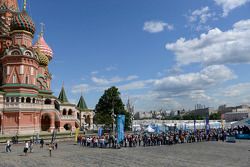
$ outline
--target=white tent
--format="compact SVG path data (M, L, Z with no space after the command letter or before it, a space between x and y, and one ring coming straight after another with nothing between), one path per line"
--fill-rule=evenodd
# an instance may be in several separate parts
M231 127L233 128L238 126L243 127L244 126L248 126L250 129L250 118L245 118L247 119L243 119L243 120L231 123Z
M155 131L150 125L144 130L151 133L155 132Z

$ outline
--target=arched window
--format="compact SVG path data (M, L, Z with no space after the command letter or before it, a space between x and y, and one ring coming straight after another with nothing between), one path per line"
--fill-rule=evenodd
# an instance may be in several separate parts
M21 99L22 104L23 103L25 102L25 98L23 96Z
M63 109L63 115L67 115L67 110L65 109Z
M31 103L31 98L29 97L26 98L26 103Z
M33 57L31 52L27 51L25 52L25 56Z
M6 102L9 102L9 97L6 97Z
M36 103L36 99L34 97L32 100L33 103Z
M16 102L19 102L19 97L16 97Z
M16 50L12 52L11 55L20 55L22 54L18 51Z
M48 105L52 103L50 99L46 99L44 103Z
M69 109L68 114L68 115L72 115L72 113L73 113L71 109Z
M14 102L15 101L14 97L11 97L11 102Z

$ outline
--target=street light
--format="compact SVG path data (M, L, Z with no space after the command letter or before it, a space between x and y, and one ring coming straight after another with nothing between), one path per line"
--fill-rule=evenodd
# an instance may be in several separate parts
M116 114L115 116L114 109L114 99L112 102L112 115L111 113L112 121L112 131L114 135L115 133L115 127L114 129Z

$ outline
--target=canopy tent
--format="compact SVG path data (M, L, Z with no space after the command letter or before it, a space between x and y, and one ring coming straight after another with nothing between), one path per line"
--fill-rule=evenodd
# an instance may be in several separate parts
M149 124L148 126L145 130L145 131L150 133L154 133L155 131Z

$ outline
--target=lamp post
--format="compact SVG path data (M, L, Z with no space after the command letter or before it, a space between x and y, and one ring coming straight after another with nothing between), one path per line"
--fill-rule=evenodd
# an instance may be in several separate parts
M114 112L114 99L112 102L112 115L111 113L112 121L112 131L114 135L115 133L115 126L114 128L115 124L115 120L116 116Z

